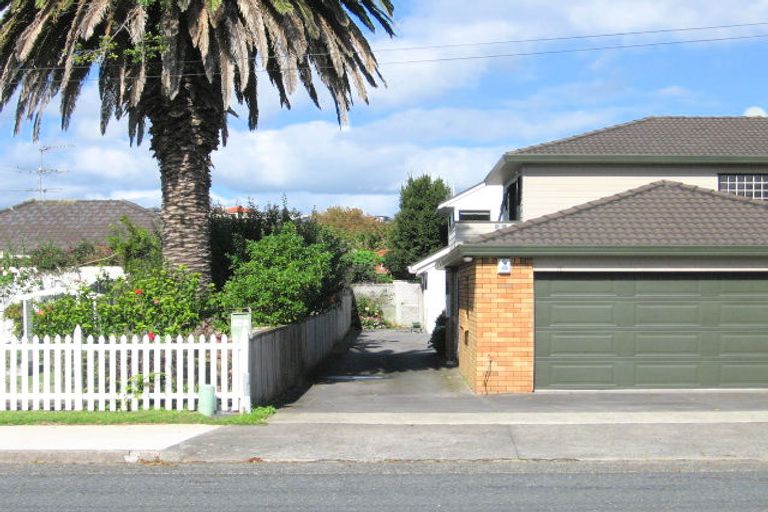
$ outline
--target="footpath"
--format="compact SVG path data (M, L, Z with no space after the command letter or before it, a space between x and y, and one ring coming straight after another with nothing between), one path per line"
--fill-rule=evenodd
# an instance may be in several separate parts
M347 352L325 368L315 384L294 401L281 407L265 426L154 425L122 426L34 426L0 427L0 463L113 463L136 462L186 463L236 463L338 461L367 462L406 461L719 461L768 461L768 391L551 392L526 395L478 396L467 391L456 369L441 367L426 346L426 335L395 331L363 332Z

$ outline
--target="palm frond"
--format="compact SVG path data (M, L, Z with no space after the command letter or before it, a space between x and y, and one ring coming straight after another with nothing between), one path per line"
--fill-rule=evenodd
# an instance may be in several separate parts
M393 35L392 4L387 0L0 0L0 9L6 9L0 21L0 110L16 97L16 129L26 120L32 120L35 138L39 133L42 115L51 98L60 97L63 129L68 126L84 83L91 78L90 69L96 68L101 103L101 128L105 131L109 120L127 114L131 140L141 141L146 119L161 102L172 102L182 88L192 88L200 93L194 96L217 114L222 141L226 135L226 118L234 101L247 106L249 127L254 130L258 121L258 75L264 73L277 90L281 104L290 109L290 96L302 86L313 101L320 106L315 82L318 78L331 94L340 124L345 122L354 97L368 102L367 88L383 84L377 61L363 31L381 29L387 34Z

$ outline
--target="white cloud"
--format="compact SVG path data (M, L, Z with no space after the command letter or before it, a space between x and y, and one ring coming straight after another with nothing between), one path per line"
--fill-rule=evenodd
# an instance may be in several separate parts
M751 106L744 111L743 115L749 117L768 117L768 112L764 108L757 106Z

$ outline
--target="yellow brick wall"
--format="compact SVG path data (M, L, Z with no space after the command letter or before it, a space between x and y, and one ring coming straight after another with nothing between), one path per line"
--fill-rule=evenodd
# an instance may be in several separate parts
M511 275L499 275L497 269L497 258L476 258L474 262L459 269L459 369L472 390L479 393L533 392L534 340L533 262L529 259L514 258Z

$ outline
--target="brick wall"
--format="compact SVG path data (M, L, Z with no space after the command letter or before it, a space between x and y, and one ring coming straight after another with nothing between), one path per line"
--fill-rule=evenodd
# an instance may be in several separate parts
M476 258L474 262L461 268L458 275L459 299L459 369L472 390L479 393L533 392L533 353L534 335L533 264L531 259L515 258L511 274L503 275L497 273L497 258Z

